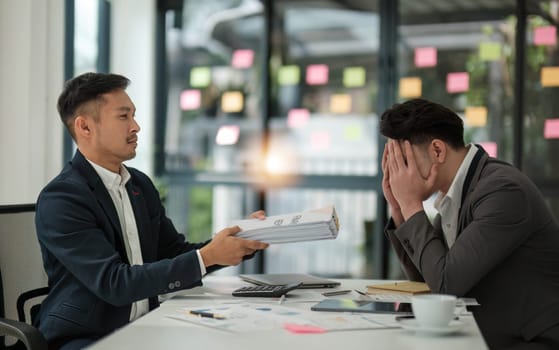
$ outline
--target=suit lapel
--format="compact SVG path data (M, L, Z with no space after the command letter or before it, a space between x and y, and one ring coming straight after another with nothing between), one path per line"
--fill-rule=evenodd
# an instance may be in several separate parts
M144 194L141 192L140 188L133 183L133 178L126 184L126 189L131 203L135 218L139 239L142 255L144 262L150 262L150 255L146 243L146 228L150 228L150 224L147 220L148 220L149 216L145 202Z
M126 252L124 248L124 244L121 227L117 212L113 202L105 186L93 167L92 167L78 149L72 161L72 166L79 170L81 174L85 177L95 197L108 218L115 232L117 233L115 239L117 243L117 249L120 253L122 259L128 261Z
M470 193L474 191L476 185L480 178L481 172L488 160L488 155L482 147L478 145L475 146L479 148L478 149L471 163L466 176L463 187L462 192L461 205L459 213L457 236L461 233L465 225L468 212L469 205L467 200Z

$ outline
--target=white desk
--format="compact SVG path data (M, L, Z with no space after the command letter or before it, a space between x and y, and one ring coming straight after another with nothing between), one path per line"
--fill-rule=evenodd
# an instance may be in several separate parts
M306 349L336 350L355 349L423 349L427 350L448 349L457 350L488 349L472 316L462 316L459 318L467 324L459 333L444 336L432 336L417 334L400 329L387 329L340 331L321 334L294 334L282 329L234 334L170 318L165 316L174 313L181 307L193 307L211 304L214 299L232 299L231 290L247 284L236 277L207 276L204 280L204 286L177 293L170 299L162 303L160 307L96 343L88 349L99 350L116 349L123 350L156 349L160 350L169 349L247 349L283 350ZM295 290L290 292L284 303L285 306L309 309L311 305L324 298L320 293L329 289L318 290ZM366 280L338 280L343 283L338 289L356 289L365 290L365 286L380 281ZM359 299L359 295L353 292L339 297ZM260 298L246 298L252 301L260 301L265 300ZM277 304L276 298L271 303Z

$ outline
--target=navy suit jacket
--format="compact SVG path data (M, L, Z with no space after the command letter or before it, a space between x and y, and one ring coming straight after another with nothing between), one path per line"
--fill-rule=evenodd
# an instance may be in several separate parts
M128 323L132 303L149 297L150 310L158 306L157 295L201 285L201 274L196 250L208 242L193 244L185 242L184 236L178 233L166 215L157 191L146 175L132 168L128 168L131 178L126 187L134 211L144 264L130 267L124 246L120 223L112 200L100 177L81 153L77 151L72 161L40 193L36 208L36 228L51 291L42 304L36 325L51 345L82 338L99 338ZM208 269L209 273L220 266L212 266Z

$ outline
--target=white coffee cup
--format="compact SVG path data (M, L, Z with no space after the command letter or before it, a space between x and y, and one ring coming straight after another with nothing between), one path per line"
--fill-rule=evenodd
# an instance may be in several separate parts
M424 327L444 327L448 325L453 318L456 304L456 296L443 294L424 294L420 295L414 295L411 299L413 312L418 324Z

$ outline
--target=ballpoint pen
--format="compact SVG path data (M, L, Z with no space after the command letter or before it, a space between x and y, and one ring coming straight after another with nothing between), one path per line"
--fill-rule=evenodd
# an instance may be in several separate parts
M209 312L200 311L194 310L190 310L189 313L193 315L195 315L201 317L211 318L220 320L225 319L225 317L221 315L216 314Z
M283 294L278 301L278 304L281 304L279 305L283 304L284 300L285 302L285 294Z

